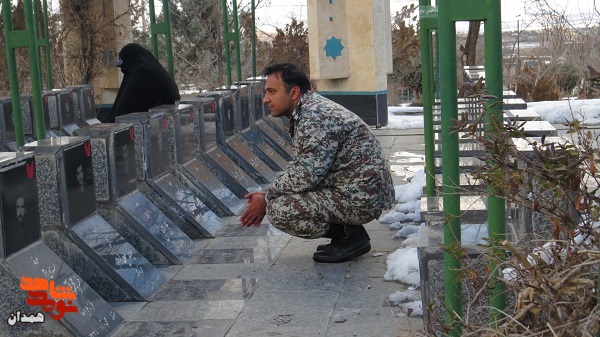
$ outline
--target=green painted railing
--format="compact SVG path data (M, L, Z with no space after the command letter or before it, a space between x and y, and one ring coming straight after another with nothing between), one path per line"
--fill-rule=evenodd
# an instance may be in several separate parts
M458 133L449 131L453 124L452 119L458 119L456 32L456 21L485 21L484 31L486 86L490 94L497 98L487 100L485 120L487 137L492 136L495 131L492 122L502 123L502 64L501 15L500 0L440 0L437 7L430 7L430 0L420 0L420 17L422 60L424 113L425 123L426 168L428 175L435 170L434 163L433 102L433 68L431 31L437 27L439 54L445 56L438 58L439 84L441 104L442 182L442 194L445 224L444 229L444 243L445 247L444 260L446 326L450 328L449 336L460 336L462 332L460 321L462 317L462 287L460 273L461 263L456 254L461 245L460 173ZM494 261L503 259L505 254L501 247L494 246L489 250L496 255L491 257L488 264L491 273L490 294L490 325L495 328L503 319L502 312L506 306L505 285L498 280L500 273ZM505 239L506 214L504 198L488 196L488 220L490 243L499 242ZM428 197L435 195L435 182L427 180L426 192ZM496 195L495 191L488 188L488 195Z
M16 64L15 49L20 48L28 48L29 54L30 77L31 79L34 117L36 126L36 138L41 139L46 138L42 99L42 90L37 33L34 22L34 16L32 0L23 0L25 16L25 30L14 30L12 23L12 14L10 0L2 0L2 9L4 24L4 29L9 80L11 94L13 122L15 129L16 146L22 146L25 142L22 120L22 109L20 99L19 84Z
M158 35L162 34L165 35L167 60L168 66L168 70L172 77L175 78L175 74L173 58L171 33L170 24L170 16L168 0L162 0L162 5L164 20L161 24L156 22L156 17L154 0L149 0L149 4L151 36L151 40L153 53L157 60L159 60Z

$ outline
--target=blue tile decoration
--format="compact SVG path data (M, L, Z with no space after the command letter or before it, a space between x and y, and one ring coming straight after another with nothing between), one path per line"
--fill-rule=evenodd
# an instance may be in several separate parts
M341 56L342 51L344 48L343 43L342 45L341 39L339 39L334 36L333 36L327 40L324 47L327 57L331 57L335 60L337 57Z

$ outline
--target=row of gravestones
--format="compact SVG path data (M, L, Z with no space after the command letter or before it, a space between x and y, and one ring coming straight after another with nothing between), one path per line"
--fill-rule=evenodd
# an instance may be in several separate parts
M71 136L56 136L29 143L19 149L24 152L5 152L0 154L0 189L2 197L2 221L0 227L0 276L10 285L3 289L3 297L11 299L0 304L0 308L8 323L0 327L0 332L17 335L33 331L56 331L56 324L16 324L22 308L34 308L32 302L40 306L40 318L56 313L68 331L77 336L110 336L124 320L106 301L148 300L166 281L154 264L183 264L199 250L193 239L214 236L225 225L224 217L242 214L245 203L243 197L246 193L263 189L286 165L292 156L291 141L281 121L265 115L262 99L262 82L254 81L202 94L174 105L159 106L149 111L120 116L115 124L85 123L82 118L76 118ZM23 287L23 277L47 280L57 287L68 286L77 297L68 304L79 309L77 313L66 312L65 300L51 299L44 305L34 301L35 297ZM56 108L60 130L65 131L65 127L62 108ZM8 109L3 108L5 122Z

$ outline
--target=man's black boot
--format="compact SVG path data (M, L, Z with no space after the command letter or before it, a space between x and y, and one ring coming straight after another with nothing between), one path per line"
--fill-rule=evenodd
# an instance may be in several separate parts
M338 239L346 236L346 233L344 229L344 225L336 224L330 224L330 226L328 230L323 236L323 237L331 239L331 243ZM316 251L321 251L331 244L332 243L328 244L324 244L318 245Z
M337 263L346 261L353 258L367 253L371 249L370 240L367 232L363 226L344 225L344 230L345 236L336 239L332 239L332 243L324 246L323 250L319 250L313 254L313 259L315 262L330 263Z

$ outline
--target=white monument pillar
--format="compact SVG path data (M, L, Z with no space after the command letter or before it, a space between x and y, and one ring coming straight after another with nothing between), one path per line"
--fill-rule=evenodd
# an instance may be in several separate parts
M308 22L310 67L311 79L316 80L318 93L341 104L361 117L367 124L375 126L387 126L387 74L392 72L391 21L389 0L308 0Z

